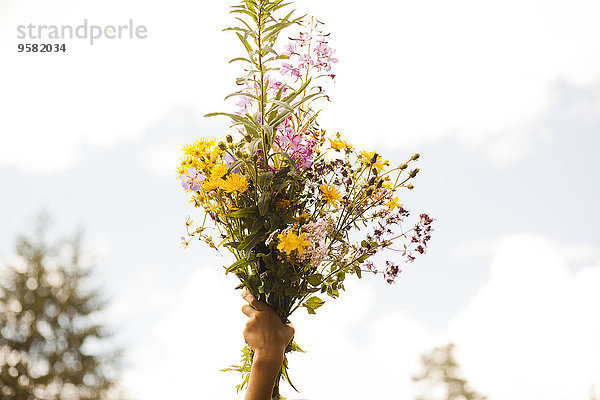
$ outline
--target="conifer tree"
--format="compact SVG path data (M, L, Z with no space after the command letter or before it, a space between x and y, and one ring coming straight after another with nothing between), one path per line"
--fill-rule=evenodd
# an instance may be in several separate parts
M435 348L430 352L421 356L421 360L423 368L422 372L412 378L415 382L419 382L425 389L424 393L417 398L417 400L431 400L435 399L456 400L485 400L488 398L476 392L470 388L468 382L461 374L459 365L455 359L454 353L455 345L451 343L445 346Z
M61 399L86 400L105 399L116 382L121 354L119 350L106 350L104 344L111 335L103 325L97 321L97 314L107 305L91 282L91 268L86 266L80 247L80 234L71 240L49 245L44 234L46 224L41 217L39 226L34 236L18 238L16 249L20 261L3 270L0 282L0 398L8 400L50 400Z

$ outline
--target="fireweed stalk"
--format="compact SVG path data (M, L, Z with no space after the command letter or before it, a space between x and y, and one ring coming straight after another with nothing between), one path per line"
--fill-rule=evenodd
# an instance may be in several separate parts
M244 288L271 306L286 324L293 312L302 306L312 315L325 302L318 294L337 299L347 276L353 273L360 278L365 272L381 275L388 283L393 283L400 271L397 261L390 260L377 267L370 258L382 252L412 263L416 254L424 254L431 236L433 219L423 213L412 229L405 230L402 225L410 215L400 202L397 193L402 188L413 189L412 181L420 170L412 166L420 157L416 153L404 163L394 167L377 152L358 150L338 133L329 134L318 125L317 118L323 104L329 100L325 84L334 78L333 69L338 60L320 21L312 18L294 16L295 11L283 11L289 5L281 0L246 0L231 8L239 25L225 29L234 33L243 45L245 54L230 61L243 64L243 75L235 81L241 89L225 98L236 98L237 111L212 113L207 116L224 116L230 119L232 132L222 141L212 138L202 138L184 147L178 171L182 186L191 197L191 203L205 211L201 224L196 224L190 219L186 220L187 234L181 241L185 247L195 238L214 248L226 247L236 259L225 271L236 275L240 282L238 288ZM248 382L253 353L247 346L243 350L241 364L228 369L242 372L240 391ZM290 383L286 356L272 396L279 399L279 380L283 377ZM293 340L285 351L302 351ZM218 238L207 234L211 225L219 231ZM277 40L284 30L291 32L281 43Z

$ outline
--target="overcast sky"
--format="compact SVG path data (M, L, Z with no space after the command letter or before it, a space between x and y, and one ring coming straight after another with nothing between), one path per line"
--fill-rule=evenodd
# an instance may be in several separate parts
M309 352L291 359L292 377L306 399L414 398L410 377L418 370L418 354L453 340L457 345L457 357L473 386L493 400L587 400L593 384L600 390L600 212L600 43L599 4L594 0L556 1L407 1L373 2L297 0L297 7L327 21L340 62L331 103L320 121L324 128L338 130L362 147L379 150L395 164L418 152L422 155L415 189L400 200L415 213L426 211L438 220L428 255L407 266L394 286L368 276L360 281L349 280L341 299L327 302L315 319L300 312L293 317L297 341ZM220 30L230 22L226 2L75 1L5 0L0 4L0 259L11 261L15 236L29 230L37 212L44 207L54 216L56 238L84 225L87 247L97 255L97 278L113 302L106 317L128 349L124 386L139 400L172 398L231 399L237 376L217 372L238 359L244 319L234 281L225 278L221 267L231 260L197 244L183 251L178 243L191 210L174 174L180 146L201 136L225 136L226 123L202 118L205 113L226 108L222 98L231 91L237 67L225 63L241 51L233 39ZM103 41L68 40L65 54L18 54L17 24L81 24L85 18L98 25L127 23L130 18L148 28L148 39Z

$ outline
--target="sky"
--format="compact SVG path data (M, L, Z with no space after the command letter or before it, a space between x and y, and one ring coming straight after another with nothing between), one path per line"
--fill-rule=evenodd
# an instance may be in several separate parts
M437 220L428 255L405 267L395 286L370 276L347 282L347 291L335 301L328 301L316 317L295 314L296 340L309 352L291 357L292 376L301 394L283 388L289 398L414 398L416 391L409 378L419 370L419 354L451 341L457 344L457 358L472 386L493 400L587 399L594 385L600 394L600 323L598 313L600 278L600 159L600 26L597 22L600 6L595 1L378 1L365 8L364 2L297 0L297 9L326 21L339 62L331 102L322 115L321 126L342 133L358 146L379 150L394 164L420 152L419 173L413 192L403 194L401 200L413 213L428 212ZM208 112L232 107L222 100L232 89L237 67L226 62L241 52L235 40L221 30L231 22L226 2L73 1L5 0L0 4L0 260L13 263L15 235L30 231L36 214L45 208L55 219L54 236L61 237L83 225L89 251L95 255L97 279L112 302L105 316L128 353L123 383L131 398L150 400L166 398L231 399L238 376L217 371L237 361L243 342L242 300L222 270L231 260L197 244L183 250L178 244L187 216L199 217L189 205L174 172L180 147L202 136L224 137L228 129L224 121L201 117ZM67 52L58 54L18 54L16 26L30 24L81 24L85 18L98 25L127 23L130 19L147 27L147 39L102 41L66 40Z

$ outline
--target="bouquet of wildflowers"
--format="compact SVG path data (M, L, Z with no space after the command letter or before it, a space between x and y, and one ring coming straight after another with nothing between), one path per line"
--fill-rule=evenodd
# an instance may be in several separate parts
M243 75L236 80L240 90L227 96L237 98L237 111L212 113L207 116L224 116L231 120L231 132L222 140L203 138L184 147L178 171L182 185L194 205L205 210L201 225L187 220L187 236L181 239L186 247L195 237L214 248L225 247L234 255L235 261L226 268L226 273L236 274L242 287L271 306L285 324L293 312L302 306L312 315L324 302L324 296L337 298L348 275L379 274L392 284L400 272L398 263L390 260L379 267L372 262L373 255L385 250L397 258L413 261L416 253L424 253L430 238L432 218L422 213L413 228L404 231L402 224L410 213L399 203L398 190L413 188L412 180L420 170L412 165L420 158L417 153L400 165L393 166L376 151L358 150L338 133L330 134L319 126L317 118L323 104L329 100L324 83L334 78L333 68L337 61L321 22L314 18L296 17L282 0L245 0L231 8L238 25L227 29L238 37L245 51L243 56L230 60L243 65ZM247 383L252 360L252 350L244 348L241 365L233 367L244 377L238 391ZM289 380L286 356L279 376ZM301 351L293 340L285 351ZM278 39L284 30L291 33L282 44ZM279 386L277 382L273 395L279 399ZM208 234L216 226L218 234Z

